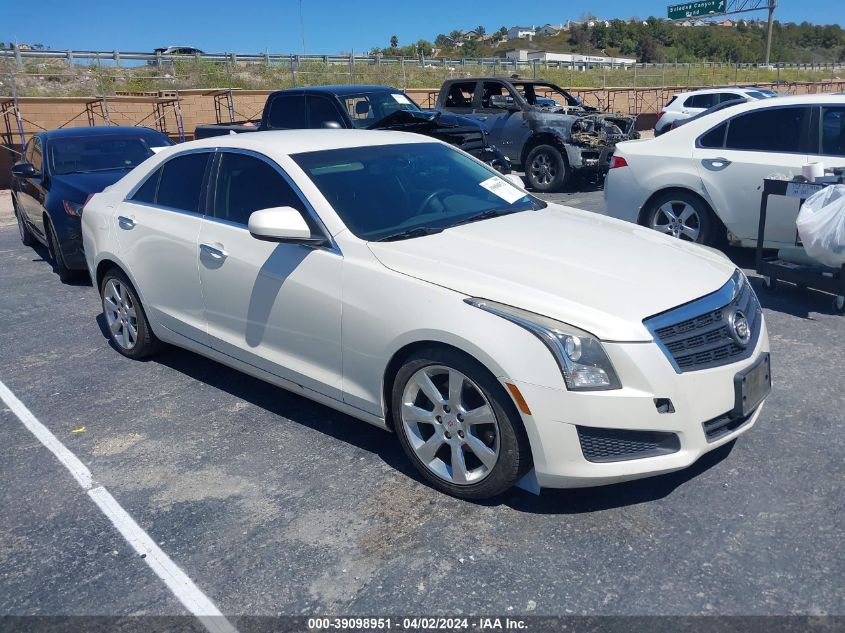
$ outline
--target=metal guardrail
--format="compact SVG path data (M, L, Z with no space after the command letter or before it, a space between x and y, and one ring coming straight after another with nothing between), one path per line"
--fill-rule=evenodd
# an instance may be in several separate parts
M154 65L162 65L179 61L201 60L219 63L252 63L302 65L310 63L321 63L327 65L400 65L411 64L429 68L446 67L487 66L521 68L543 67L560 68L656 68L740 68L816 70L820 72L845 69L845 62L801 64L795 63L775 63L767 64L722 62L668 63L635 63L583 61L521 60L495 57L489 58L458 58L396 57L380 55L328 55L209 53L190 55L119 51L100 51L70 50L64 51L6 48L0 50L0 59L14 60L20 68L25 60L62 60L71 65L81 62L111 62L118 66L123 62L143 62Z

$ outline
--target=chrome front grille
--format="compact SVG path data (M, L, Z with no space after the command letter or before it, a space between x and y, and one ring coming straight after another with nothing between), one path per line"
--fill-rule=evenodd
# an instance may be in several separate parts
M738 270L728 283L716 292L684 305L646 319L644 322L678 373L720 366L750 357L758 339L762 318L762 312L755 293L742 273ZM730 317L738 310L745 315L752 335L746 345L742 345L732 333Z

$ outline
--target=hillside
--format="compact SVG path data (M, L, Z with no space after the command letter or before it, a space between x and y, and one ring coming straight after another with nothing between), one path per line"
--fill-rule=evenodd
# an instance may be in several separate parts
M683 62L716 61L747 63L758 63L763 61L766 37L765 23L738 21L735 26L721 26L714 23L706 26L686 26L651 17L646 20L612 20L607 27L604 20L595 20L594 26L573 23L568 31L562 31L557 35L511 40L504 40L505 27L483 38L456 38L457 30L448 35L440 34L435 39L436 46L425 39L407 46L393 46L379 50L386 55L414 55L420 52L429 56L436 47L439 56L490 57L510 48L529 48L549 51L634 57L643 62ZM771 61L786 63L820 63L845 61L845 29L838 25L819 25L774 22ZM461 45L453 45L455 39L461 40Z

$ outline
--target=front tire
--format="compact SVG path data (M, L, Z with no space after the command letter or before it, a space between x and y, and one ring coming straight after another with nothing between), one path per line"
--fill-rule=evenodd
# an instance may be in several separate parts
M391 409L395 430L402 448L419 473L435 488L461 499L480 500L496 496L510 489L531 466L530 448L519 414L499 382L477 361L455 350L433 347L424 349L410 356L396 374L391 393Z
M570 171L563 153L558 147L547 144L542 144L533 148L529 153L525 162L525 172L528 183L534 190L541 192L553 192L561 190L570 178Z
M682 191L669 191L658 196L649 204L645 211L644 218L644 224L648 227L659 232L684 240L700 244L710 245L714 244L716 229L718 222L706 204L699 198L693 194Z
M111 268L103 277L100 288L101 299L109 337L112 343L121 354L133 359L142 359L155 353L160 348L160 343L150 328L145 312L136 291L124 273L117 268Z

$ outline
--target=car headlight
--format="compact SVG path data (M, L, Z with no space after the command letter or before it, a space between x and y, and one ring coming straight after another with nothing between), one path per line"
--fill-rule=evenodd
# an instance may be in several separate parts
M574 391L603 390L621 389L621 384L611 363L600 341L589 333L562 322L517 308L479 298L466 298L466 303L506 319L532 333L546 345L556 360L568 389Z

